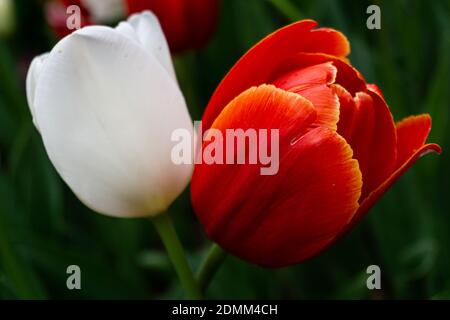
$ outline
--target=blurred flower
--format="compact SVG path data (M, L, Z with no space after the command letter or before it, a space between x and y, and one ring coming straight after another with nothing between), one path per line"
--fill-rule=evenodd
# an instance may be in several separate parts
M213 128L223 131L227 129L268 128L280 130L279 151L280 155L278 175L261 177L258 165L240 165L196 164L191 187L193 206L209 237L226 250L245 260L267 267L281 267L300 262L320 252L352 227L402 174L421 156L431 151L441 152L437 144L424 144L431 128L431 117L427 115L409 117L396 124L380 90L374 85L367 85L360 73L349 64L346 58L350 51L349 44L344 35L330 28L313 29L318 25L313 20L304 20L281 29L270 35L249 50L230 71L213 94L203 118L203 129Z
M125 217L155 215L165 210L188 184L192 169L191 165L174 165L171 160L171 135L174 129L183 128L192 132L192 123L176 79L166 41L156 17L149 12L129 17L128 22L122 22L115 28L96 26L82 28L63 39L48 54L36 58L30 68L27 81L27 96L34 120L40 132L47 152L57 171L82 202L94 210L107 215Z
M45 10L45 14L47 22L59 38L62 38L66 36L77 29L69 29L67 26L67 20L69 16L67 12L67 7L72 4L76 4L80 1L51 1L46 4ZM80 19L80 28L91 24L90 16L86 10L83 6L79 5L81 14ZM67 6L64 2L68 2Z
M106 0L102 1L94 0L58 0L49 2L46 8L46 14L48 23L52 27L59 37L63 37L74 31L67 28L66 23L68 16L66 8L71 5L76 5L80 7L82 15L82 26L93 24L108 24L124 16L148 10L152 11L158 18L161 24L172 52L182 52L191 49L196 49L201 47L208 42L215 30L218 18L219 8L219 0Z
M81 22L80 27L82 27L93 24L106 24L117 21L123 17L125 13L125 6L123 0L104 0L100 1L96 0L56 0L48 2L45 8L46 19L59 38L62 38L76 30L67 28L67 20L71 14L66 11L70 6L75 5L80 8L81 18L80 16Z
M132 13L139 12L143 10L150 10L154 12L160 21L170 47L173 52L179 52L202 47L211 37L215 30L218 18L219 4L219 0L125 0L127 4L128 13Z
M112 22L124 17L125 11L125 6L123 0L104 0L100 1L96 0L79 0L75 1L67 0L62 0L66 3L66 7L70 2L80 2L83 7L89 12L92 20L97 23L105 23Z
M13 32L15 25L15 23L14 4L12 0L0 0L0 37L5 37L9 35Z
M100 1L96 0L58 0L58 2L62 4L66 8L72 5L77 5L82 9L83 13L87 15L92 22L99 24L104 23L108 23L113 22L124 17L125 13L125 7L124 0L104 0Z

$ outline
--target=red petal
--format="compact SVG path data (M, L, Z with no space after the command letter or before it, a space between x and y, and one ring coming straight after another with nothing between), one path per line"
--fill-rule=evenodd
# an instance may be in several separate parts
M235 128L236 119L240 120L239 128L243 129L276 128L280 130L282 135L293 134L292 138L296 138L300 133L304 133L309 126L316 120L317 116L316 110L310 101L297 94L285 91L274 86L265 84L258 87L253 87L245 91L235 98L225 107L213 123L212 128L220 129Z
M274 85L285 90L297 93L311 101L316 109L318 114L315 126L324 126L333 130L337 130L337 123L339 119L339 100L329 85L335 81L337 70L330 61L325 63L311 66L290 72L281 77L273 82Z
M343 137L348 139L352 136L353 124L354 124L353 119L354 113L356 109L355 101L352 96L345 88L338 84L334 84L330 86L333 89L339 100L339 123L338 121L339 132Z
M431 129L431 117L427 114L421 114L423 115L411 116L406 118L397 123L396 127L397 129L398 153L397 163L396 167L400 167L404 162L414 154L416 150L423 146L426 140Z
M230 103L218 117L213 126L224 132L226 128L280 128L280 160L278 174L269 176L260 176L259 166L251 165L196 165L191 186L193 206L209 237L226 250L250 262L269 267L280 267L299 262L313 255L328 245L340 230L346 225L358 208L358 200L360 196L362 183L357 161L352 158L352 149L336 132L322 127L307 129L315 119L315 111L310 102L298 95L270 86L260 86L246 91Z
M395 167L397 142L396 131L392 116L387 106L382 98L375 93L370 91L366 93L362 92L358 92L352 102L350 94L341 86L334 86L336 92L340 98L341 106L340 120L338 124L338 131L346 140L351 146L354 152L354 157L358 160L363 177L363 189L360 203L367 195L379 186L382 182L386 180L393 171Z
M341 233L342 235L352 228L357 223L395 182L421 157L431 152L434 152L440 154L442 151L440 146L436 144L427 144L423 145L412 154L401 166L397 168L395 172L375 190L368 195L362 203L354 217L351 222Z
M276 79L283 75L292 71L319 64L330 62L337 68L336 78L334 82L341 85L343 87L353 95L360 91L366 91L366 83L364 77L360 74L358 70L351 66L348 62L341 58L321 53L299 53L286 58L273 72L268 82L271 83Z
M375 84L367 84L367 89L378 94L378 95L384 99L384 96L380 88Z
M204 127L208 129L214 120L225 106L235 97L249 87L269 82L267 81L279 64L291 56L301 52L320 52L332 55L344 57L349 54L349 45L347 40L343 34L335 30L322 28L314 30L311 30L318 24L311 20L303 20L278 30L265 38L249 50L235 65L225 77L217 88L210 101L203 118Z
M331 84L335 82L337 70L333 65L332 62L328 61L323 63L304 67L287 73L273 82L275 86L288 90L293 88L300 87L304 88L310 85L316 85Z

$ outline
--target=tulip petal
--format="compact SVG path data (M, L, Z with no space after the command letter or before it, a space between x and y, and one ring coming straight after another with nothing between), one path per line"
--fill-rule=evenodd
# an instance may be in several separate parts
M397 168L404 164L420 147L422 147L427 139L428 135L431 130L431 117L427 114L421 114L423 115L411 116L406 118L397 123L396 127L397 129L398 153L397 164Z
M348 41L343 34L335 30L326 28L312 29L318 25L315 21L309 20L303 20L276 31L262 40L248 51L234 66L225 77L220 84L213 95L209 103L203 118L203 125L208 128L221 111L231 100L249 87L267 83L276 68L286 59L296 54L303 52L318 52L340 57L344 57L348 55L350 50Z
M27 74L26 83L26 93L28 105L32 116L33 122L39 132L39 127L36 120L34 103L34 99L36 87L38 80L46 59L48 58L49 52L41 55L34 58L30 66Z
M151 11L145 11L141 13L131 15L126 22L121 22L116 29L123 34L136 41L149 53L153 55L164 67L172 78L176 80L176 77L167 41L157 18Z
M370 91L366 92L358 92L354 98L341 86L335 85L334 88L340 99L340 120L338 124L338 131L346 140L351 146L354 152L354 157L358 160L363 177L363 189L360 203L370 193L386 180L393 171L395 166L397 154L397 142L395 125L391 114L384 100L375 93Z
M339 100L339 120L338 122L339 132L343 137L348 139L351 137L353 128L353 113L355 112L356 108L355 102L352 95L348 92L345 88L338 84L334 84L330 86L333 89Z
M34 100L37 119L48 155L61 176L79 198L88 206L101 213L116 216L144 216L156 214L166 209L186 186L191 174L191 165L174 165L171 159L171 135L175 129L184 129L192 134L193 128L183 97L178 87L158 61L140 46L112 28L96 26L81 29L60 41L54 48L47 59L38 81Z
M212 127L224 131L228 128L263 128L280 128L280 158L278 174L269 176L260 176L259 166L230 164L224 165L196 165L191 186L193 206L209 237L226 250L244 259L266 267L279 267L302 261L328 245L340 230L350 221L357 209L362 185L358 162L352 158L352 149L335 131L322 127L309 129L314 119L314 109L310 102L298 95L281 90L271 86L263 86L256 89L250 89L240 95L229 104L217 118Z
M312 102L318 113L317 119L314 125L327 127L333 130L337 130L337 123L339 119L339 101L335 93L329 86L335 81L337 69L330 61L325 63L314 65L290 72L273 82L275 86L301 95Z
M442 152L441 147L436 144L426 144L417 149L406 161L391 174L389 178L380 185L377 189L373 191L365 198L351 222L349 224L341 233L340 236L344 234L348 231L361 220L361 219L385 193L420 157L432 152L439 154Z
M384 96L380 88L375 84L367 84L367 89L378 94L378 95L384 99Z
M292 70L296 70L320 64L332 62L333 66L337 69L337 71L334 83L341 85L343 87L353 95L360 91L364 91L367 89L365 80L362 74L345 60L341 58L327 54L319 53L307 53L301 52L286 58L281 64L277 66L276 71L271 77L269 83L281 75L291 72Z
M284 132L289 132L293 131L296 135L290 138L299 138L299 134L303 133L317 118L317 111L310 101L300 95L279 89L272 85L262 85L258 87L253 87L247 90L242 93L227 105L213 124L213 128L226 129L229 124L232 128L237 116L242 122L240 128L245 129L252 128L256 129L260 127L264 124L266 128L272 128L271 125L276 125L276 128ZM269 117L264 118L263 116L276 109L279 102L279 109ZM255 121L251 121L257 111L262 114ZM286 126L278 127L282 120Z

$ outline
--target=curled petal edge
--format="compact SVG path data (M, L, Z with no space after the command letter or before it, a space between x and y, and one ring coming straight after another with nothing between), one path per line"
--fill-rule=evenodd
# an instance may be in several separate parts
M395 171L391 174L389 178L382 183L378 188L371 192L361 204L353 218L347 226L343 230L338 237L338 238L344 234L351 229L354 225L358 223L361 219L370 209L393 184L415 163L418 159L430 153L434 153L441 154L442 150L440 146L434 143L429 143L431 144L426 144L421 147L407 160Z

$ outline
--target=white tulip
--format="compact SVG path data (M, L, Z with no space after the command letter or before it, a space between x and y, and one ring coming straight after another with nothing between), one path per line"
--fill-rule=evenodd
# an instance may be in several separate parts
M192 164L175 165L171 160L171 133L177 129L184 128L193 133L193 126L182 94L176 80L167 43L157 19L151 12L130 16L127 22L121 22L117 28L99 26L85 27L62 39L48 54L35 58L28 73L27 84L27 95L34 122L41 135L48 155L60 175L81 201L97 212L112 216L127 217L153 216L164 211L188 185L192 171Z

